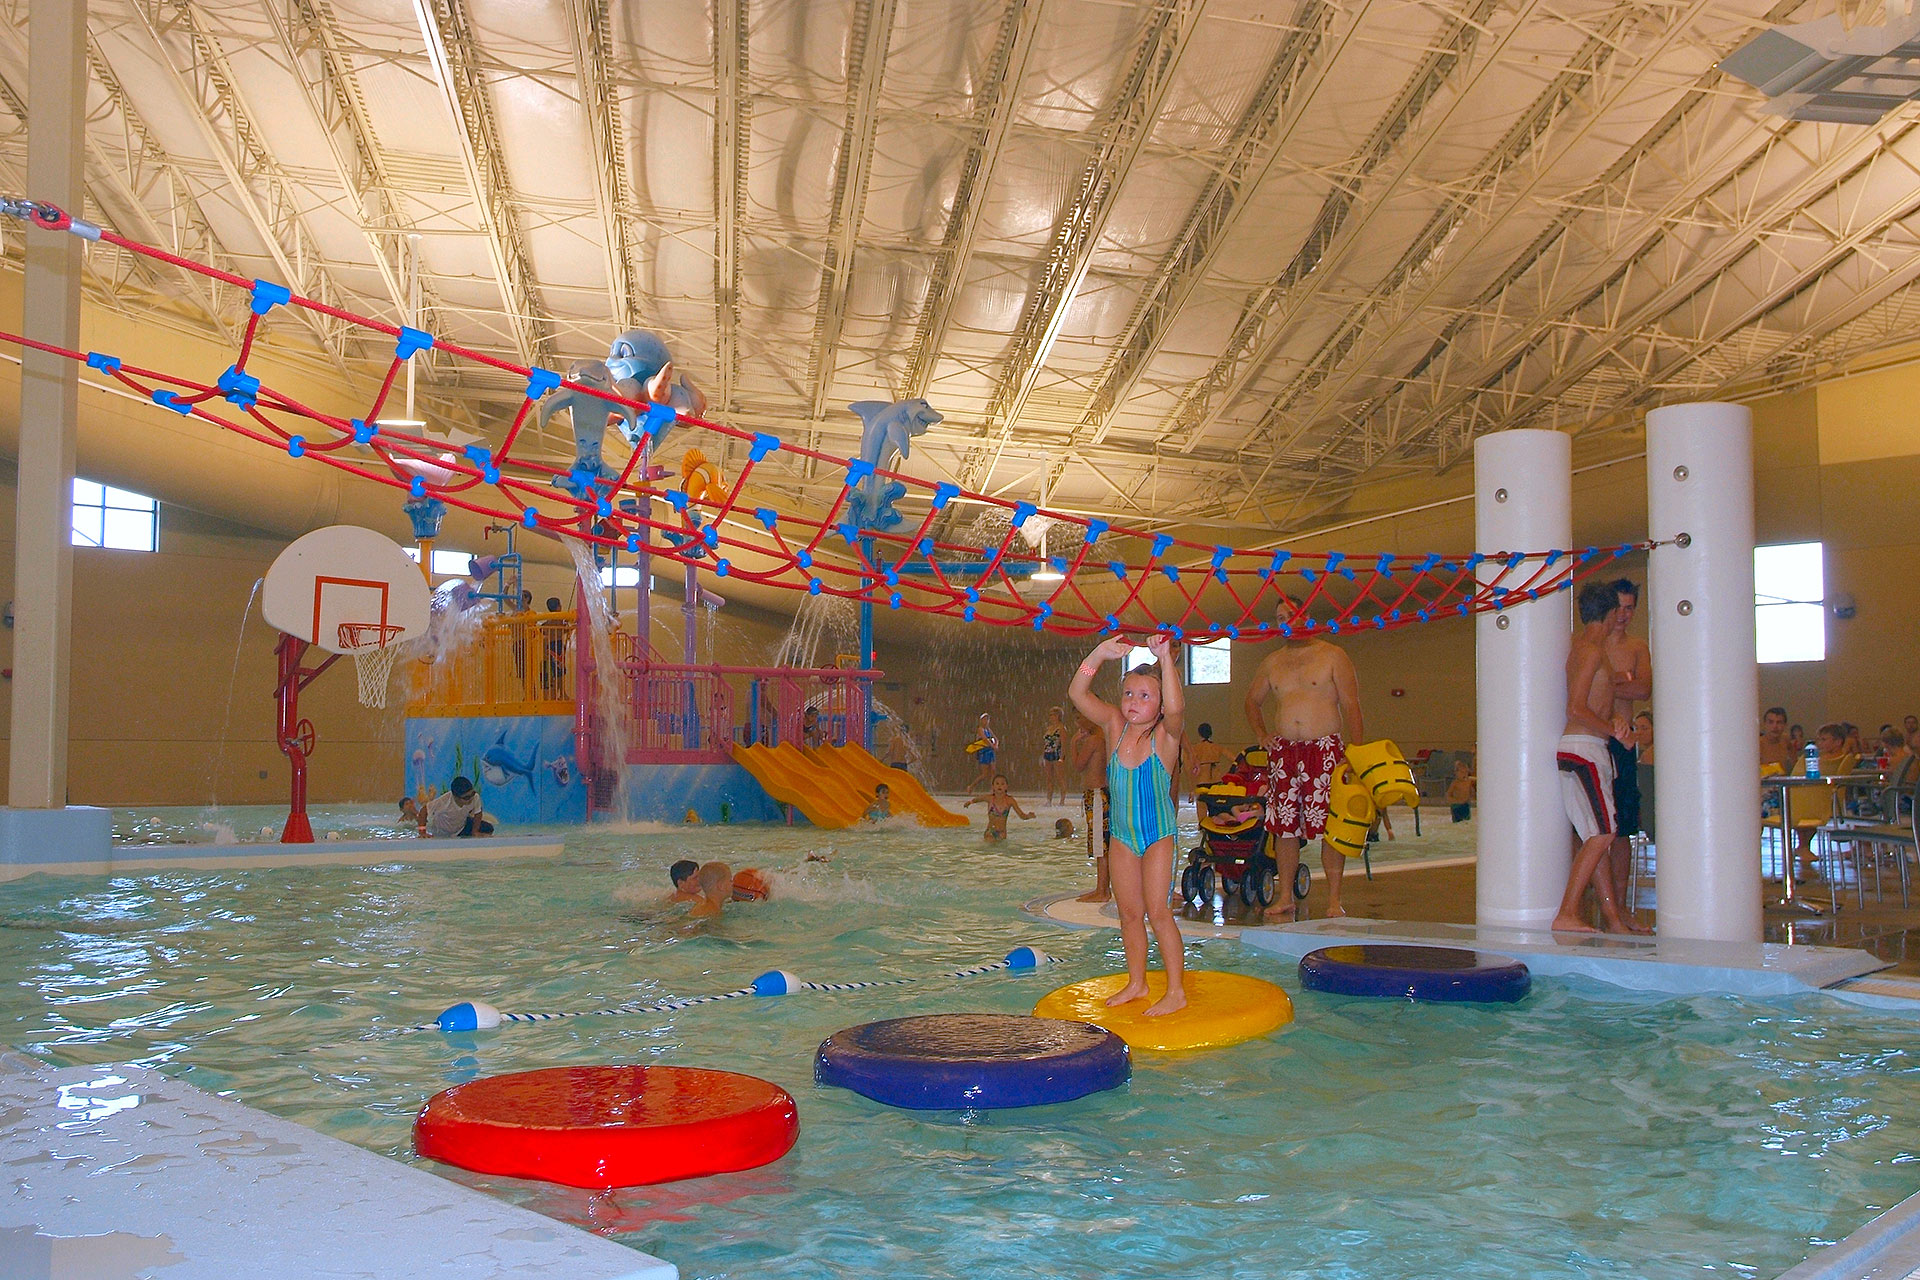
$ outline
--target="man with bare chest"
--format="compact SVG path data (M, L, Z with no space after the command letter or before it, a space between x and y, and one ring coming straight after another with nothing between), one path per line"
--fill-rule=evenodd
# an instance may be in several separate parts
M1345 742L1360 740L1363 730L1356 676L1350 658L1337 646L1312 638L1289 641L1263 659L1246 694L1244 708L1247 720L1270 756L1265 815L1278 865L1279 900L1267 909L1266 920L1292 919L1295 913L1292 886L1303 842L1325 835L1332 773L1343 763ZM1344 916L1340 896L1345 856L1323 841L1322 860L1329 887L1328 916ZM1272 718L1265 715L1268 699L1272 699Z
M1615 768L1616 834L1609 856L1616 898L1626 906L1631 858L1630 837L1644 829L1638 777L1638 759L1634 749L1627 744L1638 703L1651 699L1652 681L1650 652L1646 640L1626 634L1638 604L1639 587L1628 578L1612 581L1618 604L1604 644L1614 681L1611 715L1613 734L1607 745Z
M1589 884L1596 891L1607 927L1614 932L1635 932L1622 916L1608 867L1604 864L1618 829L1614 789L1614 767L1608 745L1612 738L1616 676L1607 654L1608 635L1621 606L1612 582L1589 582L1579 593L1577 604L1580 629L1574 636L1567 663L1567 717L1557 753L1565 809L1581 843L1574 857L1562 903L1550 927L1556 931L1593 932L1581 915L1581 901Z

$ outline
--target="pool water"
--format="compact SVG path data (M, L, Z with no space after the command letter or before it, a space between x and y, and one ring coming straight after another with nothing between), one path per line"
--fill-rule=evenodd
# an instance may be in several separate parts
M1128 1086L1067 1104L1001 1113L905 1113L811 1082L813 1051L833 1031L863 1021L935 1011L1025 1012L1046 989L1120 967L1114 934L1058 930L1020 917L1019 902L1084 876L1079 843L1032 840L993 848L952 832L737 828L571 833L560 861L165 873L114 879L31 878L0 885L0 1041L61 1064L134 1061L668 1258L688 1277L1237 1276L1688 1277L1708 1268L1771 1277L1920 1188L1920 1023L1828 999L1662 998L1591 982L1539 979L1525 1002L1505 1007L1416 1006L1304 993L1285 962L1222 940L1189 945L1188 964L1264 976L1294 994L1297 1022L1276 1037L1209 1054L1137 1057ZM480 1074L610 1061L734 1068L774 1080L797 1097L803 1131L793 1153L760 1171L599 1194L463 1173L412 1156L409 1125L427 1096ZM581 1018L470 1035L398 1034L462 997L534 1013L732 990L772 967L822 982L917 976L914 985L712 1003L671 1014ZM669 862L684 855L774 870L777 897L697 924L657 904ZM1000 956L1019 942L1040 945L1066 961L1036 974L932 975Z

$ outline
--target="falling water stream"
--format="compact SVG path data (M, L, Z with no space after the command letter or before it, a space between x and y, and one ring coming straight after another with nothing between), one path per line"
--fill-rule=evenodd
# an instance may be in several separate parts
M591 547L578 539L566 538L562 540L574 562L578 581L576 589L584 594L589 625L594 676L592 689L581 692L590 698L597 721L596 764L609 764L614 778L612 809L620 821L629 815L627 758L631 739L631 711L622 695L628 684L618 672L610 638L615 625L603 590L599 589L600 572Z
M224 760L238 671L244 647L244 640L253 605L265 580L256 578L243 611L231 667L225 708L209 779L209 810L218 805L218 776Z

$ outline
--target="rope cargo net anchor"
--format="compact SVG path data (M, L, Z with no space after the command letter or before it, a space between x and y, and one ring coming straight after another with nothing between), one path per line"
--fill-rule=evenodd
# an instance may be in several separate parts
M250 313L233 363L213 385L128 364L110 353L74 351L0 331L0 342L77 361L166 410L200 420L284 453L497 521L770 586L974 622L1075 636L1164 632L1189 642L1350 634L1497 611L1567 589L1608 563L1655 543L1524 551L1382 554L1219 546L935 483L612 393L463 347L420 330L365 317L117 235L44 203L0 196L0 213L222 283L251 294ZM266 317L299 310L394 346L371 400L344 411L306 406L247 370ZM380 422L383 409L408 361L430 348L439 358L525 379L525 394L496 444L453 445ZM606 402L609 413L634 411L642 441L616 472L593 476L536 456L523 432L539 399L560 388ZM836 496L821 516L784 512L742 498L755 469L780 452L844 476ZM731 484L693 494L656 483L641 466L647 443L674 426L689 428L732 474ZM936 536L936 526L956 499L1006 515L1008 527L977 545ZM899 528L864 528L853 513L856 488L899 485ZM395 646L381 645L361 663L363 702L378 675L380 706ZM1021 550L1015 545L1037 516L1066 555Z

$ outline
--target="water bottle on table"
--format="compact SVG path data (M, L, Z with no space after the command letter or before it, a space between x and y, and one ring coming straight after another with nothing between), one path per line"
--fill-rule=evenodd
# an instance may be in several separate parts
M1810 741L1806 745L1804 755L1804 776L1811 779L1818 779L1821 775L1820 762L1816 743Z

